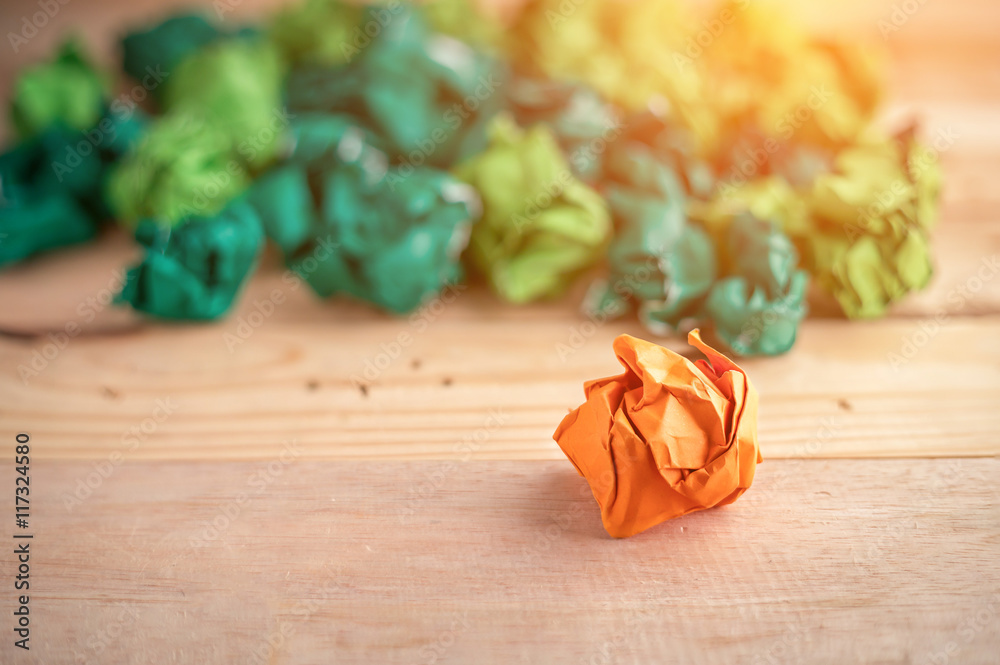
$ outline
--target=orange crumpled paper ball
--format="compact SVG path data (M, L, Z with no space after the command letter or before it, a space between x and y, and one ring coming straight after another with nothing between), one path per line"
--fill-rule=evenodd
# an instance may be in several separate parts
M586 402L565 417L552 436L588 484L601 509L603 525L612 537L628 537L671 518L735 501L752 483L757 463L761 461L757 440L758 397L743 369L704 343L696 329L689 334L689 341L710 359L693 362L668 349L625 334L615 338L613 350L626 371L621 375L585 382Z

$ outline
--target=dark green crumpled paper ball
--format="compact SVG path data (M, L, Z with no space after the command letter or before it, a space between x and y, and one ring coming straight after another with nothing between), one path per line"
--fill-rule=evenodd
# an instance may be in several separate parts
M135 79L140 80L148 76L155 75L160 79L169 78L175 67L189 55L224 36L222 32L202 16L193 14L173 16L146 30L135 31L125 36L122 41L122 64L124 71ZM155 95L160 93L154 89Z
M264 239L258 216L252 206L238 199L214 216L187 218L172 227L163 225L152 219L143 220L136 229L136 239L145 249L145 256L140 264L129 269L119 300L128 303L135 309L160 318L183 320L212 320L226 313L255 264Z
M790 240L773 222L758 219L749 214L742 214L733 220L728 229L728 244L726 253L727 275L715 283L705 303L705 314L710 319L715 336L733 352L741 356L778 355L787 352L794 344L798 328L807 311L806 299L809 274L798 268L798 253Z
M11 264L44 251L85 241L93 237L99 226L110 214L103 192L111 165L134 143L143 130L145 119L140 113L120 114L109 112L92 128L82 132L57 122L29 139L20 142L0 157L0 265Z
M382 138L389 157L409 172L424 165L447 167L482 150L486 146L485 126L502 106L503 71L495 61L454 38L430 32L422 12L416 8L400 5L395 12L377 7L367 8L361 24L380 26L373 38L354 53L349 64L341 67L305 66L293 69L287 83L288 102L293 112L349 113L356 116ZM381 11L389 18L383 21Z
M427 167L406 171L389 165L387 156L371 144L371 135L346 116L304 114L293 123L296 148L288 161L265 174L253 187L249 196L262 218L267 233L283 250L289 267L323 297L344 293L397 313L408 312L420 306L447 285L461 280L460 256L468 241L469 229L479 204L476 192L447 173Z
M75 134L70 130L50 128L45 133L23 142L0 156L0 266L12 264L40 252L85 241L94 236L97 227L92 216L79 199L89 187L96 185L99 175L99 161L83 165L76 171L77 177L61 186L48 165L54 154L59 154L59 146L66 145L65 137Z

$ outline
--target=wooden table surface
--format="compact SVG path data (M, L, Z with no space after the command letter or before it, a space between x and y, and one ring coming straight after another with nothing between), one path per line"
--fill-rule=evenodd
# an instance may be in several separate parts
M355 303L317 301L288 282L270 255L231 318L210 325L161 325L104 305L136 249L119 235L0 273L0 487L14 487L14 433L31 433L31 651L13 647L16 556L0 556L0 663L161 663L311 665L334 663L748 663L1000 664L1000 186L1000 9L993 0L844 3L825 0L789 8L818 30L841 29L879 41L881 21L900 22L885 41L893 56L886 122L917 115L931 135L952 136L940 153L946 173L942 223L935 232L936 275L932 285L875 323L815 317L803 325L795 350L782 357L744 363L761 395L760 434L764 457L753 488L733 506L687 516L621 542L606 537L590 492L549 437L563 414L581 401L583 380L618 372L609 343L619 332L643 333L630 322L592 327L575 313L574 299L523 308L503 307L476 286L462 290L411 318L392 318ZM4 90L14 71L48 51L64 29L77 29L108 59L113 35L173 3L150 0L70 0L17 53L0 59ZM0 9L4 35L39 9L34 0L14 0ZM255 17L274 1L232 0L233 16Z

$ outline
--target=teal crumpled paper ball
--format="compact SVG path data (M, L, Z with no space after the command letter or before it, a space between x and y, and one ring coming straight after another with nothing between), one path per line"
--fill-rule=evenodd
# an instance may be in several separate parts
M144 129L146 118L139 112L123 115L108 112L93 128L81 132L60 123L49 126L31 138L20 142L0 156L0 265L12 264L38 253L88 240L94 236L99 226L110 214L104 191L111 165L136 142Z
M734 219L728 229L727 261L729 274L714 285L705 305L706 316L711 320L714 335L733 352L742 356L765 355L778 355L789 350L794 343L798 328L807 311L806 299L809 274L798 268L798 254L790 239L771 221L758 219L750 214L742 214Z
M135 309L160 318L183 320L210 320L220 317L228 311L255 264L264 239L258 215L251 205L241 200L236 200L216 215L204 217L190 217L173 226L166 226L153 219L142 220L136 229L136 240L146 249L142 263L129 269L119 300L128 303Z
M712 239L700 226L688 223L686 215L686 197L683 186L670 166L646 144L633 138L627 137L616 145L605 162L604 187L616 229L616 235L608 254L609 275L592 286L583 305L589 316L619 316L635 305L641 322L654 333L664 335L671 333L686 319L698 315L703 300L711 288L717 273L716 251Z
M344 293L398 313L412 311L462 276L459 257L468 242L469 230L480 205L475 191L445 172L425 166L406 173L397 166L390 166L387 156L371 144L374 139L350 117L322 114L304 114L293 123L296 148L287 162L262 175L248 196L260 214L267 234L283 249L289 267L323 297Z
M400 163L408 173L424 165L447 167L484 149L486 145L486 124L503 106L503 71L496 61L451 37L430 32L421 9L398 5L394 11L370 6L362 18L362 26L380 26L373 39L345 65L339 67L321 66L304 66L293 69L286 84L289 106L295 112L319 111L354 115L384 140L384 146L392 160ZM383 23L380 18L384 13L390 17Z

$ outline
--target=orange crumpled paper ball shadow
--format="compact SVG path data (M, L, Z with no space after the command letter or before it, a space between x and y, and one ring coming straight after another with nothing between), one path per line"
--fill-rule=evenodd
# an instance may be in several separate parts
M752 483L757 463L762 462L757 441L758 397L743 369L704 343L696 329L689 334L689 341L710 359L693 362L664 347L626 335L615 338L613 350L626 371L622 375L585 382L586 402L565 417L552 436L587 482L601 509L603 525L612 537L628 537L671 518L735 501Z

